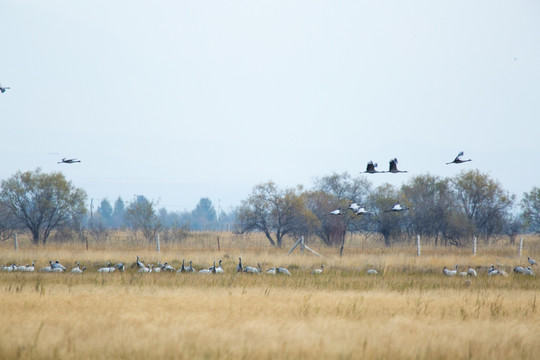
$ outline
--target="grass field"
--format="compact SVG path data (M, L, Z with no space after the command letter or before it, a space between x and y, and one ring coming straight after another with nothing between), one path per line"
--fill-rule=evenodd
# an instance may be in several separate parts
M6 243L0 245L0 262L4 264L37 261L36 268L45 266L49 259L58 259L69 268L77 260L89 268L84 275L41 273L0 273L0 359L134 358L139 359L300 359L312 358L333 359L427 359L536 359L540 350L540 316L536 307L540 285L538 277L519 276L510 272L514 265L526 265L526 257L538 254L538 239L527 238L522 258L517 257L517 248L503 245L480 248L478 255L472 256L467 249L424 247L422 256L416 256L414 247L380 248L369 241L352 239L342 258L335 249L316 248L325 255L321 258L297 252L288 257L286 249L270 249L263 239L242 238L221 234L219 252L215 235L174 246L163 245L160 254L151 246L124 246L118 243L91 245L88 251L80 244L40 247L29 246L22 241L17 253ZM222 258L226 274L214 275L163 273L139 274L132 266L137 255L149 263L168 262L177 267L183 259L192 260L198 268L207 267ZM283 276L237 274L234 270L240 255L248 265L287 266L293 275ZM480 272L478 278L442 277L442 267L459 264L461 271L473 266ZM124 273L100 274L96 269L108 262L126 261L127 269ZM509 277L487 277L487 269L493 263L509 272ZM309 272L322 264L326 266L322 275L313 275ZM377 276L366 275L367 268L375 268L382 273Z

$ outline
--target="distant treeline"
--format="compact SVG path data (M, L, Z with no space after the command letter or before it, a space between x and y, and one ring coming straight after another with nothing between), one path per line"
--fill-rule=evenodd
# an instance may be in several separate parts
M534 187L519 201L488 175L475 170L463 172L451 178L443 178L428 174L415 176L398 188L387 183L374 188L366 175L351 177L348 173L334 174L317 179L312 189L305 189L301 186L282 188L272 182L256 185L249 196L236 208L227 213L223 211L217 212L209 198L201 198L194 210L181 212L171 212L159 206L159 202L138 196L128 203L119 197L111 204L108 199L103 199L95 211L87 209L87 194L83 189L77 188L60 173L45 174L39 169L32 172L18 172L10 178L2 181L0 191L0 240L7 240L16 232L28 232L34 244L44 244L50 239L61 241L69 239L107 239L114 230L129 230L152 242L158 233L163 241L180 241L189 235L190 231L233 231L237 233L262 232L272 246L281 247L285 237L297 238L301 236L318 239L328 246L343 246L346 233L359 233L376 236L386 245L409 240L416 235L426 236L437 244L462 246L476 236L487 241L494 236L505 235L511 243L519 233L528 232L540 233L540 188Z

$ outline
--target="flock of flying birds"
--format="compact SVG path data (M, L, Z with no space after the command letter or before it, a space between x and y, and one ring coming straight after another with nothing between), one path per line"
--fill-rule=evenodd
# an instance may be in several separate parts
M348 210L337 209L330 212L330 215L347 215L349 208L355 216L362 215L370 215L371 213L357 203L354 203L350 205ZM365 173L371 174L382 173L386 173L386 171L377 171L378 164L373 162L374 161L369 161L367 165ZM407 171L398 170L397 166L398 162L397 158L389 160L389 168L388 173L407 173ZM454 159L453 161L445 163L448 165L451 164L459 164L472 161L471 159L463 159L464 152L462 150ZM405 211L410 209L401 206L399 202L396 202L393 207L384 212L400 212Z

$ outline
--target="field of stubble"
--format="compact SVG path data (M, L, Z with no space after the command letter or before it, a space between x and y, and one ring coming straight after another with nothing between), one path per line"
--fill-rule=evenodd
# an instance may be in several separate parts
M196 246L164 247L159 254L154 249L112 246L87 250L76 246L35 248L24 247L15 252L6 246L0 248L0 263L27 263L37 260L36 268L45 266L49 259L60 259L69 269L76 260L89 267L84 275L41 273L0 273L0 359L66 359L70 358L99 359L111 358L122 359L297 359L315 358L334 359L484 359L536 359L540 350L540 316L537 309L539 278L511 274L511 267L526 262L526 257L518 258L512 248L493 248L475 256L450 248L426 248L422 256L416 256L412 248L377 249L368 247L351 249L340 258L333 249L325 251L323 258L297 253L287 257L286 250L248 247L241 243L223 241L221 249L204 250ZM133 266L137 255L149 263L168 262L177 268L183 259L190 260L199 268L210 266L216 260L223 259L224 274L207 275L167 273L139 274ZM288 266L292 276L238 274L234 270L240 255L248 266L260 262L263 269L273 266ZM443 278L441 268L459 263L462 271L471 266L480 271L477 278ZM108 274L97 273L97 268L108 262L126 261L127 271ZM508 277L487 277L487 266L498 263L509 273ZM364 272L369 268L376 268L382 274L371 277ZM311 274L322 262L326 266L322 275Z

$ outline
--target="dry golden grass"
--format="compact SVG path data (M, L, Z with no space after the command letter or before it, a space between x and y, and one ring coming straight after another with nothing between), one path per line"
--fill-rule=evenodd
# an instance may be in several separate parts
M325 254L323 258L297 253L287 257L285 249L278 250L267 247L263 239L247 239L220 234L220 252L214 235L176 246L163 245L160 254L151 247L90 246L90 252L79 244L39 247L21 246L17 253L3 243L0 249L0 263L38 261L37 266L45 266L49 259L59 259L67 266L78 259L90 269L83 275L36 273L0 273L0 329L0 359L135 358L166 359L298 359L313 358L346 359L432 359L509 358L534 359L540 350L540 316L537 310L538 278L511 275L511 268L526 261L527 251L522 258L517 258L515 248L501 247L483 248L476 257L462 249L425 247L422 256L416 257L413 247L383 248L363 245L361 239L340 258L335 249L316 248ZM193 261L199 268L210 266L214 260L224 259L224 275L177 274L173 273L139 274L131 267L137 255L151 263L167 261L177 267L183 258ZM291 269L292 277L233 273L239 256L250 266L260 261L263 268L283 265ZM480 273L478 278L444 278L441 271L444 265L451 267L456 263L463 267L476 267ZM107 262L127 261L128 269L125 273L99 274L96 269ZM487 278L486 268L498 262L510 273L509 277ZM325 272L318 276L309 273L321 264L325 263ZM381 276L367 276L365 270L372 267L382 272ZM537 239L528 239L527 249L535 249Z

